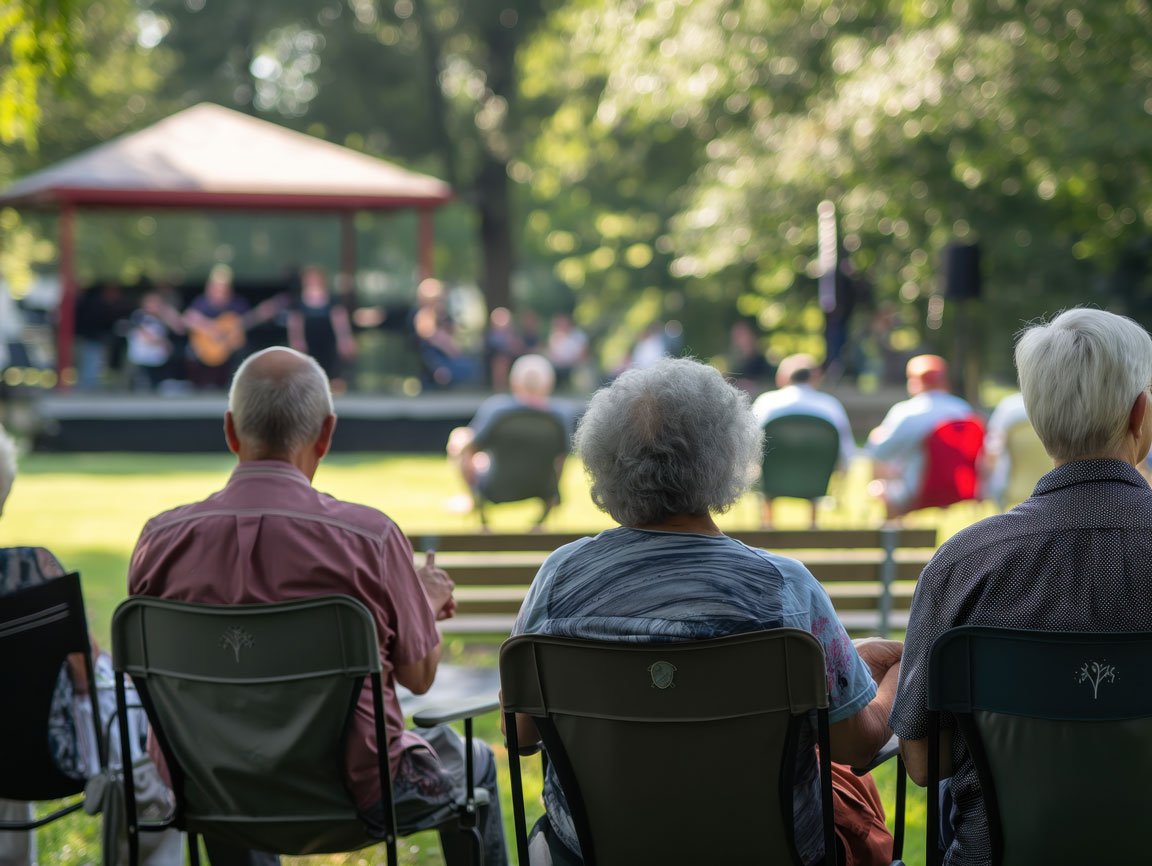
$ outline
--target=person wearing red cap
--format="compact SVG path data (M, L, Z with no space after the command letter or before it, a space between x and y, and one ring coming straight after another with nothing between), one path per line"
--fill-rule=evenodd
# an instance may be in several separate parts
M891 407L881 424L870 433L864 451L876 462L875 475L882 482L879 486L890 513L899 514L905 511L919 493L925 465L924 442L934 429L943 422L972 417L976 414L970 404L949 392L948 362L938 355L919 355L909 361L906 368L907 386L910 398Z

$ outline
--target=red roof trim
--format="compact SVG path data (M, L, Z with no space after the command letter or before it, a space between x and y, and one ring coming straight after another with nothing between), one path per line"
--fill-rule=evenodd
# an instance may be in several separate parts
M126 207L212 209L283 209L319 211L326 210L386 210L412 208L436 208L454 199L451 191L442 195L416 196L384 196L341 194L255 193L234 193L199 190L151 190L54 187L8 198L0 195L0 206L54 207L66 203L94 207Z

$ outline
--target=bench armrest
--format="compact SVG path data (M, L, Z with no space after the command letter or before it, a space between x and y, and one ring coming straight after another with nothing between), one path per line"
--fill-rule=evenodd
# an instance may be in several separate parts
M864 775L899 754L899 739L894 733L889 740L881 748L865 766L851 768L858 777Z
M499 710L500 704L498 698L487 696L465 698L425 708L413 716L415 726L429 728L439 725L471 718Z

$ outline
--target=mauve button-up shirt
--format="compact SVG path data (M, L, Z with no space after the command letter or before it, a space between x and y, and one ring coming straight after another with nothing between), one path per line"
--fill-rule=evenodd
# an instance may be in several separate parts
M146 523L132 556L128 582L129 593L192 602L226 604L269 602L332 593L348 594L364 603L374 616L380 647L386 720L393 772L403 750L426 743L405 728L395 689L393 667L417 662L434 650L440 639L432 612L413 564L413 551L405 535L386 515L370 507L344 502L315 490L305 475L287 462L267 460L240 463L223 489L203 501L165 512ZM348 783L362 808L380 800L371 691L367 682L359 697L347 751Z

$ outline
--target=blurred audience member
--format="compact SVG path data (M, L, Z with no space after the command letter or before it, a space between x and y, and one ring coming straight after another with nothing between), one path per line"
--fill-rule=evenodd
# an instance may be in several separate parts
M288 310L287 331L291 348L315 358L330 379L333 393L342 394L348 389L343 375L345 366L355 360L356 348L347 309L330 294L324 270L317 266L308 266L302 269L300 276L301 284L299 300Z
M507 391L509 386L509 372L514 360L525 352L523 342L515 327L511 312L505 307L498 307L491 310L485 341L490 386L494 391L501 392Z
M479 373L479 367L475 359L465 354L457 342L454 324L448 312L443 285L439 280L429 278L422 281L417 288L417 308L412 319L412 328L417 350L429 384L444 387L475 382Z
M155 390L163 380L174 378L174 350L173 335L185 333L184 321L178 312L166 303L158 292L149 291L141 299L140 307L130 316L127 337L128 346L127 357L133 366L132 381L133 388L137 390Z
M490 465L490 458L475 445L490 429L501 416L525 407L552 412L561 419L571 436L573 418L551 398L555 383L555 374L549 361L541 355L531 354L520 357L512 366L509 378L511 394L496 394L485 400L468 426L454 429L450 434L446 450L450 458L458 463L466 485L472 492Z
M754 397L764 391L776 374L776 369L768 360L758 343L756 330L746 319L738 319L730 328L730 341L731 351L729 356L728 373L734 384Z
M116 334L116 324L130 314L130 308L123 298L121 288L116 282L107 281L90 287L81 293L76 303L74 325L77 371L77 387L82 390L93 390L101 386Z
M1023 395L1018 392L1007 396L998 403L988 421L982 458L982 498L993 500L1002 511L1028 499L1039 479L1051 468L1051 460L1027 416Z
M783 359L776 374L777 390L764 393L754 401L751 409L762 427L775 418L790 415L811 415L828 421L835 426L840 435L840 470L846 469L856 450L854 439L846 412L839 400L818 390L822 377L822 366L809 354L794 354Z
M571 316L564 314L557 314L552 318L547 348L547 355L556 372L557 387L562 390L570 386L573 372L588 360L589 354L589 342L586 333L573 323Z
M977 417L967 401L950 393L948 363L937 355L920 355L909 360L906 367L907 387L910 399L893 405L880 425L870 433L864 450L875 462L874 473L879 485L870 485L870 492L882 496L893 516L904 513L915 503L921 492L926 464L925 445L929 437L938 426L947 421Z
M654 365L670 355L670 347L664 324L659 321L654 321L646 329L632 350L627 366L630 369L645 369Z

